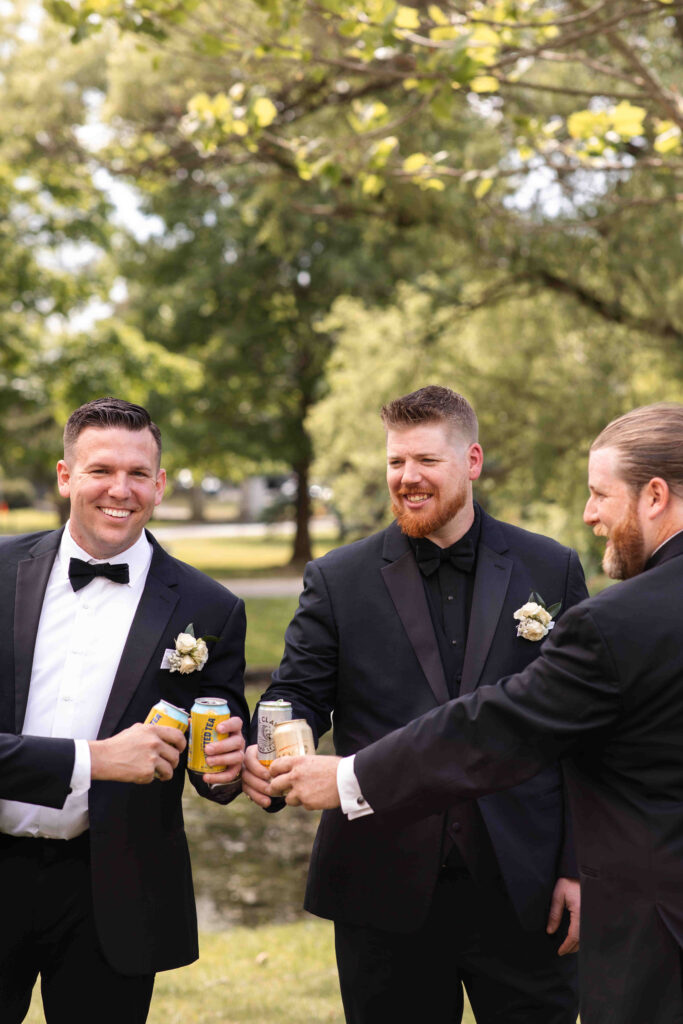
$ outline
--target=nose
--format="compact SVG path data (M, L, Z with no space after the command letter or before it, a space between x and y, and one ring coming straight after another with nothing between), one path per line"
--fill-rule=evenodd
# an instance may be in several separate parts
M403 485L417 483L421 478L421 471L419 463L413 460L407 459L404 465L401 480Z
M583 514L583 520L586 525L593 526L598 520L596 505L594 498L592 496L588 498Z
M131 491L128 474L122 471L113 475L108 490L110 496L119 500L124 500L130 495Z

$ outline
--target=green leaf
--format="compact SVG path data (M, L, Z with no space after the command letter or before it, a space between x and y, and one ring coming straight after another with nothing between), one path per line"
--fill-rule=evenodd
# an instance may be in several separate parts
M611 112L612 127L621 137L626 139L643 134L643 123L646 113L646 108L635 106L626 101L621 101Z
M420 26L419 13L413 8L400 5L398 8L394 23L396 28L408 30L418 29Z
M475 198L480 199L486 196L486 195L490 190L493 184L493 178L487 177L479 180L474 190L474 194Z
M653 147L655 151L663 155L674 151L681 146L682 134L680 127L676 125L673 121L660 121L657 126L658 133L654 140Z
M417 152L410 155L403 162L403 169L409 173L413 173L422 169L422 168L430 163L430 159L426 154Z
M562 606L562 602L558 602L547 608L548 613L553 617L559 612Z
M277 109L274 103L266 97L259 97L253 104L252 110L257 122L260 127L266 127L272 123L277 116Z
M194 637L195 637L195 632L194 628L193 623L189 623L184 632Z

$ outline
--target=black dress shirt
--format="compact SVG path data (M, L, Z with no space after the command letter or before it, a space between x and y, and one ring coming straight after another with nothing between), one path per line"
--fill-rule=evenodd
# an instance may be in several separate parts
M479 506L474 503L474 522L465 535L450 548L442 549L427 538L410 538L418 565L426 560L429 566L428 574L423 572L423 583L451 699L459 696L470 617L476 567L476 555L481 529L481 515ZM457 874L466 873L480 881L489 880L500 874L491 842L476 801L469 801L456 806L447 813L444 829L442 848L442 863L447 871ZM448 557L450 551L469 542L474 546L474 558L470 572L454 567ZM431 566L434 559L439 559L438 568L434 571Z
M475 516L472 526L462 538L449 548L442 549L427 538L411 539L418 563L431 556L441 559L437 570L423 576L423 583L445 673L450 696L454 698L459 695L472 600L476 562L476 553L481 527L481 518L479 507L474 504ZM449 551L469 542L473 546L475 557L470 572L455 567L447 558Z

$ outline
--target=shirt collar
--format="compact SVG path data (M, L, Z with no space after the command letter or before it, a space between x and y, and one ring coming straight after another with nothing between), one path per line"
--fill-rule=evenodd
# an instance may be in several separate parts
M654 550L649 557L651 558L675 537L679 536L683 531L683 530L679 530L672 534L656 548Z
M151 561L153 549L144 531L133 545L124 551L108 558L98 559L93 557L75 542L70 532L70 523L67 522L63 532L58 553L58 557L64 578L68 580L68 568L70 559L74 557L96 564L107 562L111 564L127 563L129 567L129 586L134 584L142 574L146 572Z
M671 535L655 549L649 557L643 569L646 570L652 568L669 559L672 553L679 554L679 548L683 547L680 543L676 544L672 543L675 538L683 539L683 529Z

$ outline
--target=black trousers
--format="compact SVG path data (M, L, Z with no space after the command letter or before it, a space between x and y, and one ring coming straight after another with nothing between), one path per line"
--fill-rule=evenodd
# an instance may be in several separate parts
M500 878L479 885L464 869L442 872L426 922L416 933L400 934L335 922L335 940L341 990L347 1024L376 1024L381 1020L409 1024L423 1019L431 1024L459 1024L463 1017L463 985L478 1024L575 1024L578 1012L577 956L558 957L556 952L566 933L566 924L561 925L559 936L526 932L521 928Z
M27 1015L36 978L40 975L44 1011L47 1024L122 1024L144 1024L147 1018L154 982L154 975L124 976L113 970L102 954L93 918L88 837L86 833L73 840L53 840L0 836L0 869L2 873L2 926L0 930L0 1018L4 1024L19 1024Z

